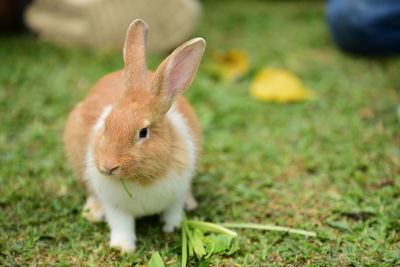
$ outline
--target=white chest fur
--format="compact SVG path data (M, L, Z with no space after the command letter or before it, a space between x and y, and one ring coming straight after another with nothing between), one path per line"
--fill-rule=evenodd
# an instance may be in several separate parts
M183 201L190 189L190 185L196 160L195 155L195 149L189 129L182 116L173 106L167 114L167 117L171 122L174 128L185 143L187 150L187 156L190 163L185 172L178 173L170 169L166 176L159 179L151 185L143 186L136 182L132 181L124 181L132 197L129 196L119 179L102 175L97 169L94 163L92 144L89 145L86 157L86 168L85 175L89 182L89 185L100 201L104 206L113 209L118 209L131 214L136 217L160 213L178 201ZM109 106L104 109L103 113L99 118L93 130L93 135L104 125L104 121L113 107Z

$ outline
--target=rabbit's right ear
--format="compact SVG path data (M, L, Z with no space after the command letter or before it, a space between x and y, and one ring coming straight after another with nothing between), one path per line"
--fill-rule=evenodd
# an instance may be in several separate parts
M127 90L134 88L141 88L145 87L147 78L146 51L146 45L148 29L148 25L144 21L140 19L135 19L130 25L127 32L123 51L124 55L125 71L125 85Z
M161 114L167 112L179 95L181 95L191 84L197 71L205 49L206 44L204 38L195 38L186 42L174 50L160 65L154 74L151 85L151 91L155 98L156 110Z

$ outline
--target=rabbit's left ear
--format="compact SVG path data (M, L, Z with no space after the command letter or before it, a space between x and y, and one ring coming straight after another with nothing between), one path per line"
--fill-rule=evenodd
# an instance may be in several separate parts
M134 87L139 88L144 88L146 85L147 76L146 53L146 43L147 39L148 27L144 21L140 19L135 19L130 25L127 32L123 53L124 51L125 74L125 84L128 90Z
M173 53L164 60L157 69L153 77L151 85L151 92L155 97L157 107L155 107L158 111L163 113L167 112L178 96L184 92L191 84L196 73L205 50L206 43L204 39L200 38L196 38L186 42L174 50Z

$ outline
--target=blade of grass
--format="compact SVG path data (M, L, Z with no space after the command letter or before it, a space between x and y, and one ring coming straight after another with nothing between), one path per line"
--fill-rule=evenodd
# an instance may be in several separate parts
M162 258L161 257L159 253L160 252L157 252L153 253L151 258L149 262L148 263L148 267L165 267L165 265Z
M292 228L279 226L269 225L265 225L249 223L222 223L221 225L225 227L232 228L236 228L255 229L259 230L276 231L285 232L289 233L298 234L306 236L316 237L317 235L315 232Z
M191 244L193 248L194 254L195 254L197 259L199 260L206 254L202 240L202 232L198 229L194 229L194 231L190 231L188 237L189 240L188 240Z
M122 178L120 178L121 183L126 192L131 199L132 195L129 191L127 187Z
M181 265L181 267L186 267L187 264L188 252L187 227L185 220L184 222L183 220L181 232L182 236L182 245L181 243L182 248Z
M191 242L188 242L188 255L189 257L193 257L194 255L193 247Z
M220 225L208 222L205 222L193 220L186 220L187 223L189 227L197 228L204 231L208 231L217 233L221 233L229 235L233 237L237 237L238 235L237 233L226 228Z

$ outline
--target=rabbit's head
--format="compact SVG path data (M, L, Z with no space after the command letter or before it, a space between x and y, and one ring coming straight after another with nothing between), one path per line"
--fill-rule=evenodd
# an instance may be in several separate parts
M134 20L128 30L124 47L124 60L125 66L124 73L124 91L117 102L104 115L104 123L97 132L94 143L95 161L98 170L105 175L138 179L143 183L150 182L163 174L171 164L171 150L177 144L176 140L177 136L172 128L172 124L167 118L166 114L171 108L176 100L190 85L195 75L205 49L205 41L201 38L195 38L183 44L173 51L160 65L154 73L148 71L146 64L146 39L148 27L142 20ZM184 150L185 147L178 148L174 148Z

